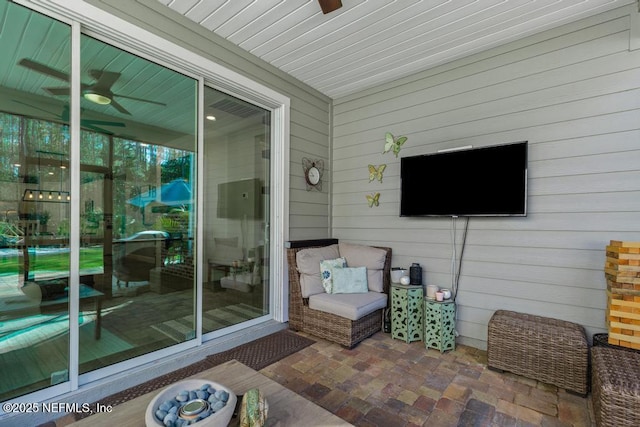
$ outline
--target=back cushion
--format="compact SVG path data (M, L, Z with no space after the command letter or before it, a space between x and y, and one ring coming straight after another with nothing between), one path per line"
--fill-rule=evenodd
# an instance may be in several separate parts
M244 260L243 249L238 247L238 237L220 238L222 237L214 237L215 244L210 261L222 265L232 265L233 261Z
M340 255L345 258L349 267L367 267L367 277L368 287L370 291L383 292L383 272L386 256L386 251L382 249L376 248L370 246L344 243L338 243Z
M300 274L301 291L303 298L307 298L312 295L325 292L322 282L320 271L320 262L324 260L337 259L340 255L338 249L338 244L328 246L315 248L302 249L296 253L296 259L297 269Z

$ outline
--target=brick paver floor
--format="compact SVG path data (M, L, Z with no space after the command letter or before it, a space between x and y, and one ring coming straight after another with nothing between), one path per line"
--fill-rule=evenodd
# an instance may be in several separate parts
M349 350L315 337L316 343L263 369L262 373L357 426L401 427L406 426L594 426L591 399L570 394L554 386L508 373L499 373L486 369L486 352L471 347L458 345L455 351L443 353L431 349L427 350L422 342L406 343L391 338L390 334L378 333Z

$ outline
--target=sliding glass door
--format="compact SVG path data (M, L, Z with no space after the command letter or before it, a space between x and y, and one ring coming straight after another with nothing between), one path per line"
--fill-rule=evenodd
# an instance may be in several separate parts
M73 38L71 26L5 0L0 0L0 47L4 59L0 72L0 342L0 402L61 384L83 383L153 359L156 354L166 355L237 329L263 320L271 308L271 164L272 114L269 110L210 87L186 75L82 33ZM79 40L79 98L71 100L72 84L78 80L72 69L72 39ZM78 102L80 113L78 123L70 120ZM198 199L198 177L202 177L202 199ZM79 259L78 271L69 269Z
M81 38L81 68L83 72L83 96L81 100L81 124L82 128L80 192L81 250L80 293L82 317L95 311L99 327L95 334L80 333L80 374L195 338L196 290L195 264L196 178L197 81L83 34ZM91 266L82 254L101 254ZM96 298L84 298L84 291L101 294ZM182 324L179 331L165 327L176 323ZM98 304L91 305L91 299L98 299Z
M80 110L79 171L71 166L71 88L71 27L5 0L0 0L0 17L5 24L0 34L5 66L1 67L0 108L0 377L0 401L69 381L71 356L77 354L79 375L195 338L196 300L195 238L198 81L83 34L80 41ZM72 224L79 224L79 271L70 271ZM80 216L72 222L70 205L76 195L80 205ZM187 320L176 336L165 325ZM77 317L70 311L72 294L78 295ZM78 331L78 346L71 348L71 330ZM79 180L79 195L71 193L71 180Z
M206 276L203 281L203 333L212 332L265 315L269 309L269 236L270 210L269 182L270 172L270 131L271 115L269 111L209 87L205 87L204 94L205 115L204 134L204 214L203 222L204 236L203 259L206 264Z
M0 400L41 389L66 380L70 358L69 345L69 308L68 287L70 248L68 235L59 232L69 221L70 147L68 105L64 101L43 95L51 82L42 68L31 59L37 54L55 67L68 70L70 66L70 26L29 11L6 1L1 1L0 8L3 29L0 33L0 45L4 55L3 65L0 69L0 182L0 377Z

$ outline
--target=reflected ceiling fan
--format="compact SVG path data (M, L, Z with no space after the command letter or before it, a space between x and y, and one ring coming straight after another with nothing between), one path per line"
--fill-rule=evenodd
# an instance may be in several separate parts
M81 127L103 133L113 135L114 132L104 129L98 126L119 127L126 127L125 123L119 122L90 119L81 119ZM26 106L49 114L65 123L69 123L70 117L70 109L68 104L64 105L62 113L59 115L46 109L14 99L13 101Z
M113 93L111 89L112 85L120 78L121 74L116 72L104 71L92 69L88 74L96 81L91 84L82 83L81 88L83 97L88 100L101 105L110 105L123 114L131 115L132 114L118 102L115 97L149 103L162 106L166 106L166 104L146 99L137 98L119 94ZM69 82L70 78L69 74L46 65L23 57L18 63L19 65L48 76ZM55 96L70 95L70 87L50 87L42 89Z

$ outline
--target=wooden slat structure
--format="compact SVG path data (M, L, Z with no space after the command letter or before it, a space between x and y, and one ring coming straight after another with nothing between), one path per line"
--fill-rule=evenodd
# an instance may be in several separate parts
M609 343L640 350L640 242L612 241L606 248L605 275L607 282L607 306L606 319L609 332Z

